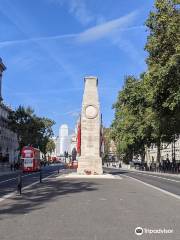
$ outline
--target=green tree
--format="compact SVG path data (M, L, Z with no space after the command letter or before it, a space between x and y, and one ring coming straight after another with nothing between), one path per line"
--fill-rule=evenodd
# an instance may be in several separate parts
M131 76L127 77L125 83L123 90L119 92L118 99L114 105L115 111L115 118L112 125L113 129L113 136L116 142L118 151L124 154L125 159L131 159L132 155L139 152L143 156L146 146L150 145L150 143L155 143L158 149L157 154L157 160L160 161L160 151L162 142L171 142L175 137L175 136L180 134L180 67L180 28L179 26L180 18L178 1L168 0L155 0L155 6L154 11L151 11L145 25L149 28L149 34L145 48L148 52L147 62L148 68L147 72L142 74L138 80Z
M112 138L111 135L111 129L109 128L103 128L103 135L104 147L103 160L106 161L108 160L108 158L110 150L110 143Z
M145 48L149 53L147 60L148 70L145 77L148 90L150 92L149 96L155 121L154 132L154 138L158 148L158 152L157 159L160 160L160 152L161 142L164 141L170 142L174 137L180 133L180 66L180 29L179 25L180 19L180 14L177 1L169 0L155 0L155 7L154 11L150 12L149 16L146 22L146 25L149 30L149 34Z
M137 153L141 154L143 160L144 159L145 147L151 140L151 127L152 129L150 118L151 120L151 109L148 105L148 102L146 98L146 86L143 78L139 80L132 76L127 76L125 79L125 83L123 89L119 93L117 101L114 105L115 113L115 118L112 125L112 135L116 143L117 150L121 156L122 154L124 159L127 162Z
M49 152L50 154L54 151L56 146L55 145L54 141L51 139L49 139L46 145L46 152Z
M10 113L9 116L9 126L13 131L17 133L18 141L20 146L20 150L24 145L28 145L30 142L29 140L33 138L34 138L34 130L35 126L33 116L34 112L33 111L30 107L26 108L22 107L24 106L19 106L17 110Z
M20 106L16 109L16 111L11 112L9 116L9 128L15 132L17 133L17 134L19 145L20 150L21 150L23 146L30 145L40 148L40 149L45 155L46 151L46 146L50 138L53 134L52 127L54 123L55 122L47 118L42 118L38 117L34 114L34 110L29 107L27 108Z
M50 140L50 139L53 135L53 133L52 126L56 123L52 120L47 118L42 117L44 118L39 118L38 121L41 126L39 129L39 132L41 137L37 139L39 140L39 144L40 151L41 150L44 154L46 158L47 150L47 145Z

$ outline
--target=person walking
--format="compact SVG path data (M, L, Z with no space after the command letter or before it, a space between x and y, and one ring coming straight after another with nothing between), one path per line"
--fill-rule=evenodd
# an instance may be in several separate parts
M11 161L10 168L12 172L13 170L13 163Z

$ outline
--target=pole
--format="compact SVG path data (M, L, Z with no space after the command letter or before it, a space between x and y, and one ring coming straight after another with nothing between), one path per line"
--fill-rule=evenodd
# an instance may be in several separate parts
M42 183L42 170L40 168L40 183Z
M21 195L22 191L22 177L21 172L19 172L18 179L17 190L20 195Z

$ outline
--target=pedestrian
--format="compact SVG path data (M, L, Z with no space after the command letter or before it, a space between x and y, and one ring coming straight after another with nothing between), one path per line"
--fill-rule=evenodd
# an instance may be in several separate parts
M159 165L159 172L163 171L162 170L162 162L160 162Z
M10 168L12 172L13 170L13 163L11 161Z
M170 162L168 154L167 153L166 164L166 170L169 171L170 169Z
M150 163L150 171L152 171L152 163Z
M21 195L22 185L22 178L21 173L19 173L18 178L18 182L17 189L20 195Z

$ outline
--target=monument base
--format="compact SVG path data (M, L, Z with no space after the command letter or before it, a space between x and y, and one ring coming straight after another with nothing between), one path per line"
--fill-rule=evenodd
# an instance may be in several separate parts
M72 179L70 180L75 179L116 179L114 180L118 179L120 180L123 178L117 175L107 174L107 173L99 175L88 175L75 173L73 172L74 173L69 173L61 175L56 177L58 179Z
M85 159L86 158L81 157L78 159L78 163L77 174L86 175L99 175L103 174L102 164L102 160L99 156L99 158L93 158L89 157Z

